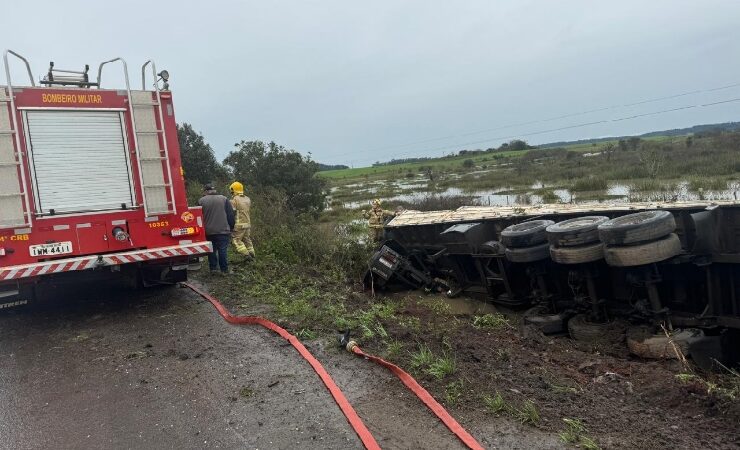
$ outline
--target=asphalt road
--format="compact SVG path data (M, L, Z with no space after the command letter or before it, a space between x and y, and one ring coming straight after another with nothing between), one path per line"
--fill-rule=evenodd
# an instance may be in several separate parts
M83 293L76 287L58 290L49 301L37 308L0 312L0 448L14 449L69 448L363 448L318 377L285 341L260 328L228 326L208 304L199 301L187 290L178 288L160 289L141 292L112 291L102 286L89 286Z

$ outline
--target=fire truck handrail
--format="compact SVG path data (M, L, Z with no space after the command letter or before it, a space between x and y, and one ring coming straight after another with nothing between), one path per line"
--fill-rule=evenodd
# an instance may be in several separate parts
M10 72L8 58L8 54L11 54L24 62L27 70L32 87L35 87L35 83L29 63L27 59L19 54L9 49L5 49L3 56L6 76L6 81L10 89L12 85Z
M146 90L145 71L146 67L151 64L151 68L154 82L154 87L157 99L157 108L159 117L159 121L162 132L161 138L163 143L165 156L168 160L166 164L169 186L171 202L171 208L173 212L177 211L175 202L174 185L172 178L171 168L169 162L169 154L166 134L164 123L164 117L159 86L157 79L157 72L155 62L152 60L147 60L142 66L142 90Z
M101 89L101 78L103 66L110 63L119 61L123 64L125 82L131 123L134 143L134 148L137 160L140 161L139 147L137 133L134 110L130 86L127 64L124 59L120 57L116 57L116 58L103 62L99 65L97 80L98 88ZM142 186L141 192L142 198L142 202L144 205L145 214L148 214L146 206L146 202L144 196L142 168L140 166L138 171L140 187Z
M130 87L127 66L127 64L124 59L120 57L115 58L107 61L102 62L99 66L98 70L97 79L98 87L101 88L101 82L102 70L105 65L111 63L119 61L123 64L125 80L127 91L131 92L130 91Z
M145 70L146 68L150 63L153 64L152 60L147 60L142 66L141 70L142 86L142 90L146 90L146 81ZM156 84L156 70L155 72L154 77L155 82Z
M11 54L20 59L25 63L31 83L32 87L35 87L35 84L29 63L26 58L15 52L7 48L3 55L10 106L10 110L19 163L21 164L20 171L22 187L23 197L25 205L25 221L24 225L32 226L32 222L31 218L32 214L29 198L26 186L26 175L23 164L23 152L21 146L21 139L20 135L14 96L8 60L8 55Z

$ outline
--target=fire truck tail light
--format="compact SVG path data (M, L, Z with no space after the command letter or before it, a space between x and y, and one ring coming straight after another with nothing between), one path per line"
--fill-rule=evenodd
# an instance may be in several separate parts
M198 227L184 227L182 228L175 228L171 230L171 236L174 237L179 237L193 235L198 233Z

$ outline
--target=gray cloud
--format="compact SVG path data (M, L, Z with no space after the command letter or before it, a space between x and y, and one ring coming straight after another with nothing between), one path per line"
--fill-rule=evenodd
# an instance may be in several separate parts
M178 120L192 123L223 157L241 139L274 140L326 162L361 165L394 157L438 154L462 148L463 142L486 141L473 147L500 145L500 137L740 96L740 87L544 123L466 136L460 135L480 130L731 83L740 81L739 41L740 3L732 1L681 1L669 0L605 2L581 1L380 1L365 3L341 1L207 2L169 2L133 1L118 5L71 0L14 3L9 9L18 20L6 21L0 32L1 43L30 57L37 78L52 58L59 67L73 68L124 55L136 86L140 85L139 64L151 57L171 72ZM527 140L536 142L632 133L738 119L738 102L721 106L695 109L532 136ZM112 86L122 80L113 67L105 76ZM458 137L413 145L402 144L451 135Z

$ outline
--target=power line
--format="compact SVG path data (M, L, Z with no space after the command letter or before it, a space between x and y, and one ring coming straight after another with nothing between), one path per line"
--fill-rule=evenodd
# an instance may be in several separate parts
M736 82L728 85L710 88L694 90L625 104L619 104L546 118L523 122L515 123L487 129L470 132L451 135L432 138L416 141L364 150L359 153L370 153L390 149L407 147L415 145L469 136L523 126L527 125L531 125L580 116L593 113L642 105L662 101L703 93L715 92L740 86L740 82ZM330 155L326 158L333 158L358 153L353 151Z
M471 145L479 144L506 139L511 139L532 136L570 129L579 128L601 124L624 121L643 117L656 115L683 110L707 107L740 101L740 98L732 98L709 103L690 105L628 116L612 119L607 119L596 121L576 124L550 129L542 130L526 133L522 133L505 136L492 137L481 140L459 143L437 148L422 150L428 152L439 151ZM418 151L397 155L395 156L410 156Z

